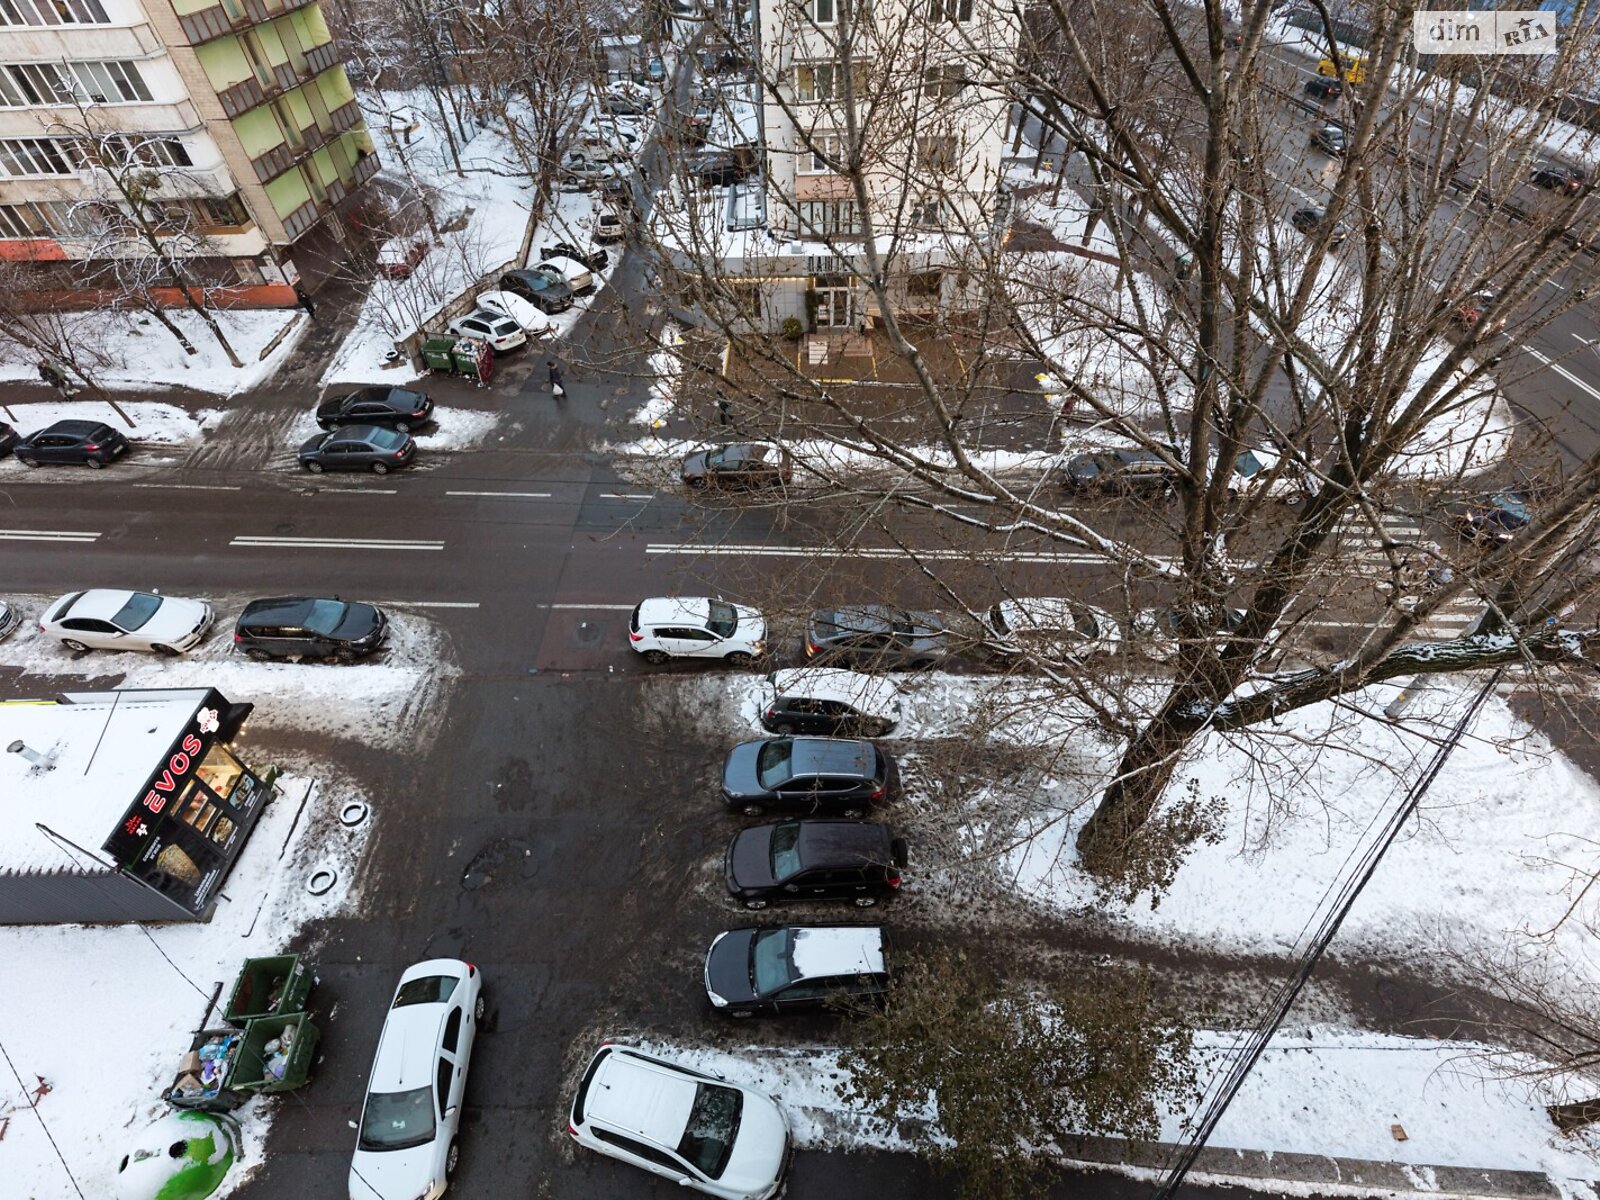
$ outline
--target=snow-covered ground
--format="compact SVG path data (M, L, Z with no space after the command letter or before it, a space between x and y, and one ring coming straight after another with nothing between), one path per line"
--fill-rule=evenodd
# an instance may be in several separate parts
M288 356L310 324L299 310L224 310L212 314L243 365L234 369L205 323L193 311L173 309L166 313L196 348L197 353L189 356L170 332L149 315L106 310L63 315L59 318L79 360L97 384L119 390L153 390L180 387L227 396L246 390L271 375ZM0 338L0 380L38 383L39 355L8 339ZM264 358L263 352L281 332L282 338Z
M1568 1194L1590 1196L1600 1134L1563 1138L1543 1111L1543 1104L1568 1098L1557 1089L1504 1080L1493 1073L1490 1048L1472 1043L1413 1039L1321 1027L1296 1027L1278 1033L1209 1141L1212 1147L1374 1160L1417 1166L1456 1166L1544 1172L1568 1186ZM776 1096L792 1121L797 1144L803 1148L903 1150L924 1132L905 1133L841 1100L836 1089L847 1077L836 1052L825 1048L753 1046L727 1050L648 1041L650 1052ZM1237 1036L1226 1031L1197 1034L1194 1056L1202 1083L1222 1068ZM1163 1112L1160 1140L1176 1141L1188 1112ZM1418 1175L1419 1190L1429 1190L1425 1175Z
M423 452L461 449L483 443L505 418L505 412L465 409L442 404L434 409L430 425L412 432ZM297 417L284 438L285 445L298 446L319 432L315 417L315 405L311 405Z
M231 982L244 958L279 952L308 922L351 910L362 898L361 855L369 832L382 815L381 797L368 797L332 763L314 762L278 782L283 793L270 805L223 889L225 897L209 924L137 927L0 927L6 986L0 990L0 1039L28 1091L41 1079L50 1087L36 1103L84 1196L111 1196L118 1161L129 1146L125 1130L142 1127L167 1108L157 1093L171 1082L216 981ZM231 699L257 705L239 749L251 762L251 734L265 728L323 733L368 745L411 747L434 726L429 718L455 668L439 633L424 620L402 612L394 615L393 646L384 660L343 667L322 664L256 663L227 654L228 634L217 632L199 652L176 661L129 653L74 656L39 636L31 621L0 645L0 665L32 675L96 677L124 672L127 687L215 686ZM35 1200L74 1200L77 1194L10 1073L0 1083L0 1157L9 1193ZM257 1164L276 1103L258 1098L239 1111L244 1124L244 1168L236 1168L218 1196L238 1185ZM351 799L368 799L374 816L352 829L341 824L336 813ZM336 887L319 898L305 890L311 872L323 866L337 871ZM27 597L23 608L35 614L45 598ZM118 1022L113 1015L137 1012L137 1020Z
M71 401L47 400L13 400L0 405L0 417L25 434L30 434L58 421L68 419L90 419L103 421L122 433L130 440L138 443L177 446L197 442L205 431L222 416L221 409L189 410L163 402L118 399L117 405L133 422L131 426L109 403L81 396ZM0 470L26 470L10 456L0 460Z

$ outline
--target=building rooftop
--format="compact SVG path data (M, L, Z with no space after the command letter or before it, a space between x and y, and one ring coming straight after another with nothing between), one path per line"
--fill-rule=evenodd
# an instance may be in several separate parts
M39 830L41 823L103 862L109 862L100 848L207 695L206 688L61 693L53 699L0 701L0 748L21 740L30 750L55 757L53 768L34 767L22 754L0 752L0 872L50 871L95 865Z

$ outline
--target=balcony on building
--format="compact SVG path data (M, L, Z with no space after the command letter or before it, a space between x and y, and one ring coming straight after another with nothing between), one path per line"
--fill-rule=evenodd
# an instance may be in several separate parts
M170 0L183 30L191 45L199 46L217 38L237 33L256 25L262 24L311 4L316 0L225 0L221 3L212 3L207 0Z

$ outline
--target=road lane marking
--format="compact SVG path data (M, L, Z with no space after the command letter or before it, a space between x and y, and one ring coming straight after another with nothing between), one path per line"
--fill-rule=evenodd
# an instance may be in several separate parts
M609 604L551 603L551 604L535 606L556 610L597 611L629 611L638 606L631 604Z
M464 491L452 490L444 493L448 496L483 497L534 498L550 498L552 494L545 492L511 492L489 491Z
M1545 355L1529 346L1522 346L1524 351L1575 385L1595 399L1600 400L1600 390L1591 385Z
M419 601L407 600L383 600L376 602L380 605L395 607L450 609L479 609L480 602Z
M170 483L135 483L131 486L136 488L182 490L235 491L242 490L242 485L213 485Z
M647 501L654 498L654 494L614 493L600 493L599 498L618 500Z
M665 555L802 557L826 556L877 559L901 559L916 558L934 561L965 561L972 560L1025 563L1032 562L1116 566L1106 555L1077 552L1017 551L998 553L936 549L920 551L907 551L891 547L795 547L743 545L648 544L645 553ZM1166 565L1176 565L1176 560L1149 555L1148 561Z
M386 488L374 488L355 486L337 486L303 487L299 489L300 494L320 496L334 494L346 494L365 495L376 494L393 495L398 494L398 489Z
M228 545L236 547L323 548L387 550L443 550L444 541L418 541L371 539L308 538L267 536L235 536Z
M9 530L0 528L0 540L18 540L83 543L94 542L101 536L101 532L79 531Z

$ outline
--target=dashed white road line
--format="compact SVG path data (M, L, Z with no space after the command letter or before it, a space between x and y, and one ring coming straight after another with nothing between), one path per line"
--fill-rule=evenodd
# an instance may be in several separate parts
M1595 399L1600 400L1600 390L1580 378L1564 367L1554 361L1549 357L1529 346L1522 346L1523 350L1553 371L1565 378Z
M595 603L591 604L577 603L553 603L534 606L554 610L593 611L629 611L638 606L631 604L613 604Z
M1109 565L1105 555L1082 552L1018 551L995 553L942 549L904 551L895 547L793 547L746 544L715 544L705 545L653 543L646 546L646 554L698 556L814 557L819 555L875 559L899 559L918 558L933 561L969 561L1062 563L1089 565ZM1154 562L1167 563L1174 561L1152 556Z
M386 539L312 538L271 536L237 536L230 541L229 546L248 548L270 547L285 548L330 548L376 550L442 550L445 544L442 540L432 541Z
M152 483L145 482L132 484L136 488L180 490L228 491L237 491L242 490L242 485L215 485L172 483Z
M376 603L384 606L414 608L456 609L477 609L481 606L479 602L423 601L407 600L383 600Z
M393 495L398 494L398 489L388 488L376 488L338 485L330 486L303 487L299 489L299 494L319 496L340 494L359 495Z
M547 492L521 492L449 490L444 493L448 496L469 497L531 498L550 498L552 494Z
M90 543L96 541L101 536L101 532L81 531L60 531L0 529L0 540L13 541L32 541L78 543Z
M600 493L599 498L618 500L643 501L654 499L654 494L618 493Z

